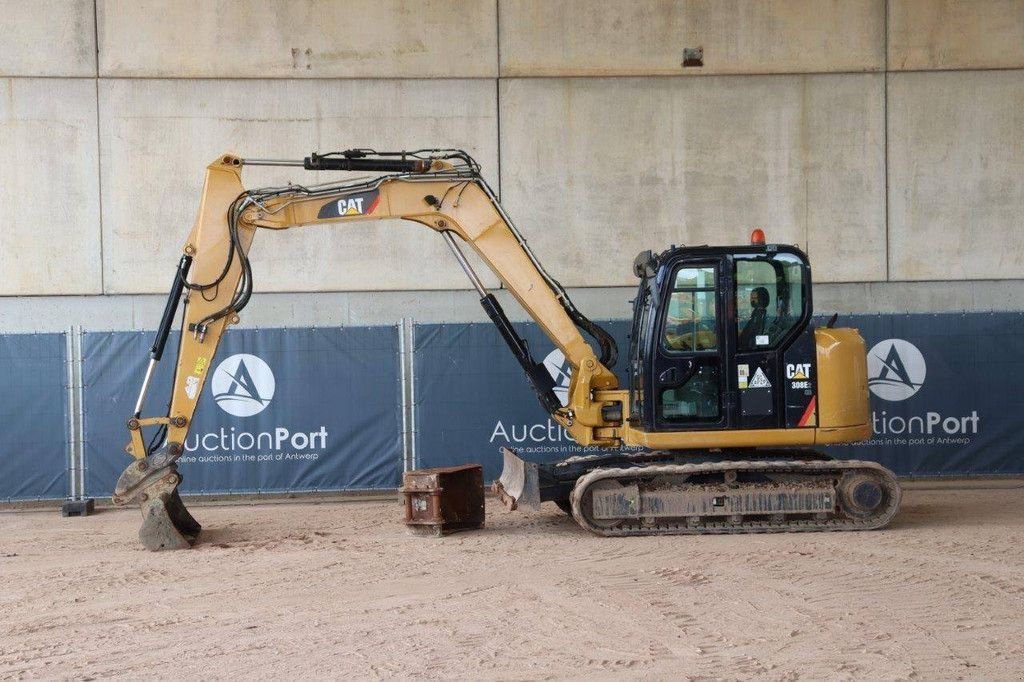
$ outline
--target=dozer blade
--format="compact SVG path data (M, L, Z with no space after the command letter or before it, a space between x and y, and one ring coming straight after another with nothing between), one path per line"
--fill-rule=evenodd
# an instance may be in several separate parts
M541 502L538 467L536 463L527 462L518 457L515 452L507 448L502 448L503 460L503 470L499 479L492 484L492 491L498 495L504 505L511 511L523 506L529 509L539 509Z
M143 516L143 523L139 532L140 541L148 550L155 551L190 548L197 540L202 527L186 509L177 489L182 479L174 462L166 463L168 458L158 451L149 457L135 462L124 471L118 481L113 498L114 505L123 505L137 501ZM153 464L165 464L160 467Z

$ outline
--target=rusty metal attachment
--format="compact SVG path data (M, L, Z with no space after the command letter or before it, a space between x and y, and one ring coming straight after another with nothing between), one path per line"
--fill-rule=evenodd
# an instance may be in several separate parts
M139 533L139 539L146 548L152 551L190 548L197 540L202 527L186 509L177 489L182 479L175 463L182 452L181 445L169 442L145 458L132 463L119 477L112 500L115 505L123 506L138 501L143 517L143 523Z
M458 531L483 528L485 510L482 466L477 464L452 467L416 470L403 474L403 487L399 490L404 495L405 511L405 522L412 534L438 537Z

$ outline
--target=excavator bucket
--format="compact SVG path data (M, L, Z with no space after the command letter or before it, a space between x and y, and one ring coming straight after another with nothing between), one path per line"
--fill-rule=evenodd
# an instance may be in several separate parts
M492 484L492 491L498 495L504 505L511 511L515 510L522 506L529 509L539 509L541 502L540 492L539 469L537 464L522 460L515 452L507 448L502 448L503 460L503 470L499 479Z
M174 463L154 468L151 456L131 464L122 474L115 488L113 502L119 506L138 501L143 517L143 523L139 532L139 539L148 550L155 551L190 548L197 540L202 527L186 509L177 489L182 479Z
M161 494L155 498L151 498L141 504L143 516L143 524L139 532L140 540L146 548L152 551L171 549L186 549L194 545L201 530L201 526L190 514L185 507L176 489L170 494Z

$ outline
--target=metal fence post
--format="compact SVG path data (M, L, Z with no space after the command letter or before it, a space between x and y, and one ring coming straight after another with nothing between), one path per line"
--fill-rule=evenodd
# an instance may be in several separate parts
M68 335L69 385L68 397L71 460L70 477L70 497L61 508L62 516L86 516L94 510L94 499L85 497L84 488L84 394L82 364L82 343L83 331L81 325L75 325L70 328Z
M75 328L71 327L64 333L65 343L66 387L66 402L67 410L65 416L68 433L66 466L67 466L68 487L67 500L74 500L78 498L76 469L77 465L77 435L75 403L75 354L73 337Z
M409 318L401 318L398 324L399 342L399 365L402 439L403 473L416 469L415 407L414 322Z

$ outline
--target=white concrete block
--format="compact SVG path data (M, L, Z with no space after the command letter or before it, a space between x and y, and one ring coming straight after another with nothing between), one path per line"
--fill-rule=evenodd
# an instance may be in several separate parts
M96 75L96 48L93 0L0 0L0 76L19 77L79 77Z
M799 244L811 253L816 281L857 281L885 279L883 74L685 79L508 79L501 83L502 188L505 205L552 274L568 286L633 285L632 260L641 249L662 250L672 244L746 244L753 227L764 227L770 241Z
M4 154L0 169L0 202L5 218L0 231L0 296L100 293L101 288L99 204L95 83L90 79L0 79L0 150Z
M496 12L494 2L458 0L265 0L174 0L97 0L101 76L119 77L211 78L216 77L288 78L496 77L497 73Z
M872 71L884 70L885 0L634 0L626 3L618 0L499 0L501 76L590 76L747 74ZM703 47L704 67L682 68L684 48Z
M1024 70L890 74L888 104L889 130L889 199L891 278L897 280L1007 279L1024 277L1024 81Z
M249 158L301 158L313 151L327 152L359 147L393 150L439 147L462 147L479 160L492 184L497 182L497 130L495 82L487 80L238 80L226 81L112 80L100 82L105 266L108 293L139 293L165 291L170 285L174 266L197 213L206 165L227 150ZM258 233L251 253L257 291L375 290L460 288L470 286L439 235L421 226L401 221L375 221L353 225ZM295 168L245 168L242 181L250 188L293 182L311 184L333 178Z
M1004 68L1024 68L1024 0L889 0L888 69L893 70L937 70Z

